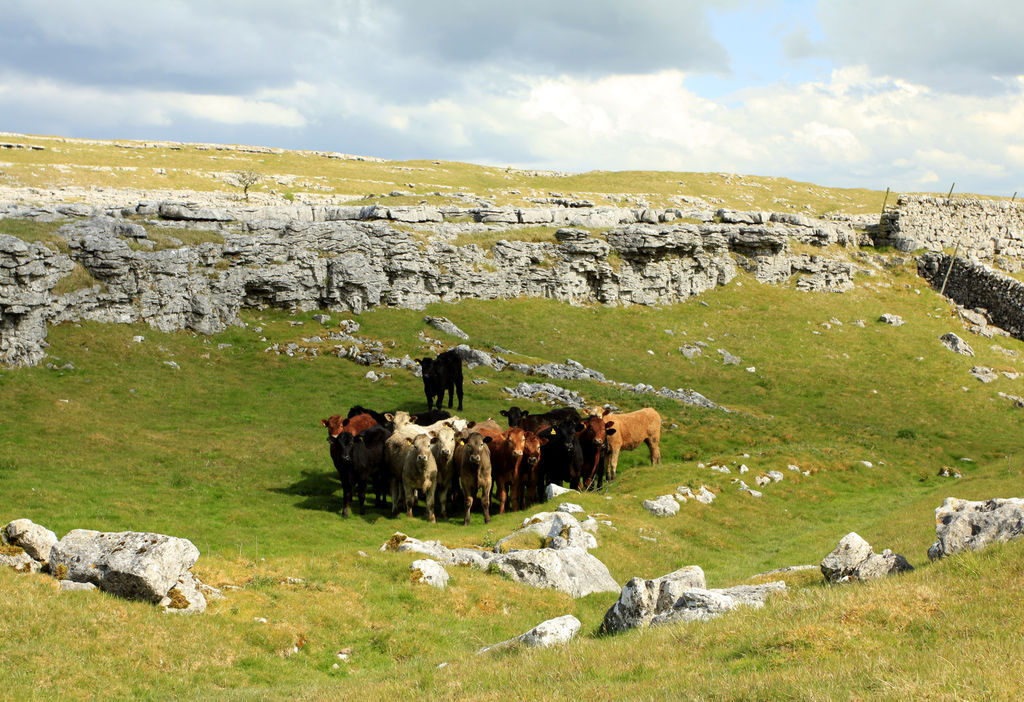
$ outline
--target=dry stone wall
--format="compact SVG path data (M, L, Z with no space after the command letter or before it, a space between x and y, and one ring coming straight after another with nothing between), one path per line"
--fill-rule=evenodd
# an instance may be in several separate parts
M0 216L66 221L57 234L67 240L66 253L8 236L0 236L0 363L32 366L43 358L47 325L80 320L125 323L143 321L162 331L186 329L213 334L237 322L240 309L267 306L305 311L323 307L358 312L380 305L420 308L432 302L541 296L575 303L656 305L683 301L734 279L739 265L763 282L783 282L796 275L802 289L839 291L852 287L853 264L791 251L790 241L822 245L851 245L861 236L850 223L817 221L795 216L718 210L712 222L681 221L682 211L601 207L510 208L360 207L218 207L194 203L146 201L120 208L104 208L80 203L46 206L0 205ZM146 232L146 222L216 231L224 243L203 243L156 251ZM513 229L541 222L559 226L555 242L518 241ZM509 230L508 238L489 248L453 243L460 234ZM96 285L58 294L55 286L80 266L94 279ZM582 227L609 230L596 236Z
M918 272L938 291L946 280L945 295L965 308L980 311L990 323L1005 330L1018 339L1024 339L1024 284L1017 280L980 262L929 251L918 259Z
M932 250L952 249L959 244L961 254L968 258L975 258L1010 271L1020 271L1024 260L1024 203L959 198L923 197L899 197L896 208L885 212L882 217L875 242L908 252L924 248Z

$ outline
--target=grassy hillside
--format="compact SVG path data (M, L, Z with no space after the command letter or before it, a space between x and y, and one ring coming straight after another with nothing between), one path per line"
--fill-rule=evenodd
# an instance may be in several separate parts
M763 286L747 276L687 304L658 308L573 307L544 300L466 302L418 311L378 309L359 316L363 334L394 344L391 355L422 353L423 314L448 316L483 350L498 345L536 359L582 362L616 380L695 389L733 411L705 410L584 381L564 384L597 403L612 402L626 410L649 404L664 415L663 467L649 467L644 449L623 455L616 483L573 500L608 517L595 552L621 584L633 576L656 577L689 563L704 567L711 588L744 583L756 574L783 566L818 563L849 531L908 557L916 572L865 586L825 587L814 570L786 578L793 590L761 610L738 612L714 621L599 638L596 632L614 594L578 599L517 585L485 572L451 568L453 582L443 593L408 581L412 555L376 552L394 530L453 546L491 543L519 525L522 511L461 527L461 520L390 519L382 509L340 519L341 494L318 420L355 404L415 411L423 407L421 382L402 370L375 384L364 379L366 368L327 355L305 360L264 352L273 343L299 342L323 329L309 314L247 311L247 325L212 337L159 333L142 326L66 325L50 330L50 367L0 371L0 523L25 516L62 534L73 528L157 531L190 538L203 553L194 570L207 584L238 587L200 616L182 619L98 593L58 593L51 578L0 571L4 616L0 617L0 679L11 698L312 699L352 694L375 699L414 694L443 699L555 698L716 699L1010 699L1018 690L1024 544L1016 543L930 565L924 552L934 539L933 510L949 495L973 499L1021 495L1024 414L996 392L1023 394L1024 377L982 384L967 374L973 365L1024 372L1024 344L1013 339L969 337L978 356L969 359L944 350L937 337L948 330L967 336L942 300L908 270L879 271L846 295L806 294L786 286ZM571 612L584 623L580 638L561 649L475 656L478 647L517 635L546 619ZM510 404L500 389L525 378L478 368L467 372L465 417L482 420ZM674 518L656 519L640 503L684 484L718 492L713 505L686 504ZM759 472L780 469L786 480L765 487L760 501L738 492L729 477L698 466L714 461ZM678 346L706 342L704 355L690 362ZM898 329L876 321L886 311L908 320ZM962 481L937 477L944 464L963 471ZM739 365L723 365L718 348L743 358Z
M233 173L250 170L262 176L262 182L250 192L254 200L264 202L328 201L337 203L450 204L465 207L484 201L500 205L537 206L530 198L560 197L589 200L597 205L668 207L685 206L688 198L700 198L713 207L821 214L827 212L880 213L887 183L879 183L877 190L826 187L780 178L736 174L645 171L564 174L426 160L404 162L330 157L326 153L159 142L105 142L45 136L12 135L5 142L33 148L0 150L0 187L72 189L64 194L72 199L84 196L73 189L135 189L150 194L183 189L202 192L231 191L241 197L241 188L231 188Z

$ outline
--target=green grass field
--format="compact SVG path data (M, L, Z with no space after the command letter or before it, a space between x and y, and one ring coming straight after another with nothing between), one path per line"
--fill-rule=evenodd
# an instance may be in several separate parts
M907 269L857 278L858 288L846 294L807 294L788 286L763 286L747 276L687 304L659 308L572 306L537 299L433 305L425 311L376 309L358 317L364 335L396 344L389 354L422 353L423 314L448 316L483 350L497 344L535 359L581 362L615 380L695 389L734 412L699 409L590 382L564 383L596 403L656 407L664 416L663 467L649 467L645 448L623 455L617 482L573 500L614 522L599 531L596 554L621 584L633 576L657 577L688 563L702 566L712 587L734 586L775 567L818 563L849 531L906 556L917 571L882 583L826 587L814 570L789 577L791 591L760 610L737 612L712 621L601 638L596 632L614 594L579 599L518 585L481 571L451 568L452 584L443 592L409 582L411 555L376 552L395 530L452 546L490 543L515 529L526 513L511 513L462 527L459 517L429 525L421 514L391 520L381 508L341 520L341 493L318 420L358 403L377 408L423 409L422 384L406 371L370 384L364 367L334 357L294 358L264 352L271 343L301 342L321 329L309 313L245 311L247 325L211 337L160 333L143 326L65 325L50 329L50 364L62 366L0 371L0 523L25 516L62 535L72 528L154 531L190 538L203 553L194 570L208 584L231 588L202 615L183 619L99 593L59 593L51 577L0 571L0 682L10 699L332 699L351 694L374 700L423 695L439 699L1013 699L1020 690L1023 543L1011 544L930 564L925 551L935 537L933 511L947 495L973 499L1020 496L1024 471L1024 414L996 392L1022 394L1024 378L982 384L967 374L972 365L1024 372L1024 344L1014 339L970 337L939 296ZM475 651L565 613L584 622L580 638L561 648L477 656ZM500 389L525 378L480 368L467 371L465 417L484 420L510 404ZM711 506L687 503L675 518L656 519L640 503L684 485L708 485L719 497ZM786 474L757 500L737 491L728 476L697 467L711 461ZM949 330L968 338L978 356L959 357L941 347L937 337ZM687 361L677 347L698 341L708 344L703 356ZM876 321L886 311L908 320L898 329ZM963 471L962 481L937 477L944 464ZM723 365L718 348L742 357L740 365Z

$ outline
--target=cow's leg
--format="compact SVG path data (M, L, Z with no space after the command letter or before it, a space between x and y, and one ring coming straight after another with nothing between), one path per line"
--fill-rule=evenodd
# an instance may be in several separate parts
M436 522L434 507L434 503L436 494L436 487L434 483L428 483L424 496L427 507L428 521L432 523Z
M485 482L487 483L482 483L480 487L481 501L484 517L485 524L489 523L491 518L490 515L490 500L491 482Z
M437 501L442 519L447 519L447 511L448 485L440 486L437 490Z
M403 477L403 481L405 496L405 503L406 513L408 517L412 517L413 513L413 508L416 502L416 487L411 480L408 480Z
M357 494L358 506L360 515L366 514L365 512L366 481L360 481L357 485Z
M651 461L651 465L660 465L661 463L660 443L658 439L652 438L648 438L646 442L650 451Z
M458 411L461 412L463 411L463 393L462 380L459 376L454 383L458 398ZM448 407L451 407L450 403Z
M620 449L617 447L609 448L609 454L607 462L607 471L609 480L615 480L617 469L617 463Z
M504 479L500 479L496 482L497 488L497 495L499 507L499 514L504 514L506 510L506 501L508 496L507 483Z

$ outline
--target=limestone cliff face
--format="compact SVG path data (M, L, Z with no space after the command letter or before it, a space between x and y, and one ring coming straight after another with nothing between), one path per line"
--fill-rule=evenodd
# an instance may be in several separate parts
M156 215L179 226L215 228L223 241L153 251L144 227L123 218L125 211L43 210L43 215L70 219L58 232L67 240L67 255L8 236L0 237L0 359L7 365L35 365L44 355L46 325L80 319L122 323L143 321L164 332L183 328L212 334L238 322L239 309L266 306L305 311L324 307L359 312L380 305L419 308L433 302L477 298L545 297L575 303L655 305L682 301L733 280L740 265L764 282L782 282L797 274L804 290L842 290L852 286L853 264L790 251L790 240L821 245L854 243L859 236L851 225L760 213L719 212L714 223L682 223L675 212L613 208L493 209L473 211L474 223L452 224L438 208L324 207L216 209L166 202L141 203L127 212ZM557 231L556 242L515 241L514 226L540 221L613 228L602 236L568 226ZM455 234L509 226L508 237L487 250L476 245L453 245ZM97 281L95 286L55 295L55 284L71 273L78 263Z

